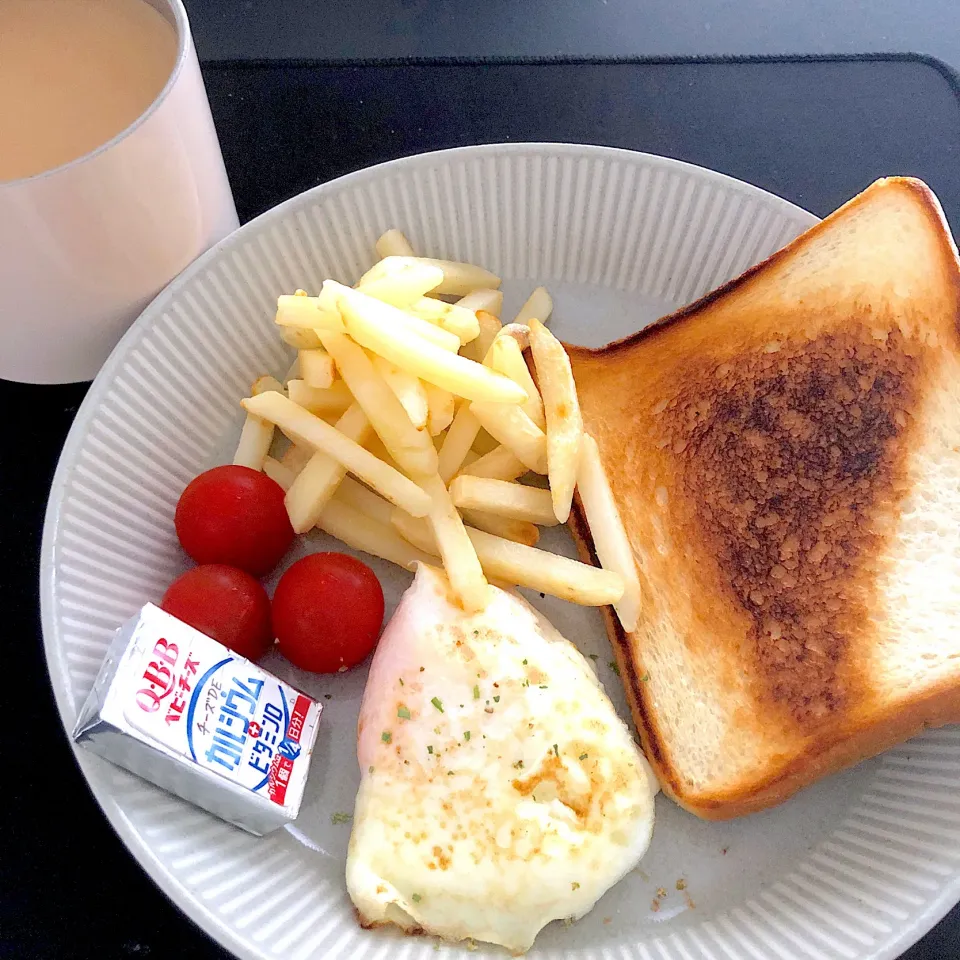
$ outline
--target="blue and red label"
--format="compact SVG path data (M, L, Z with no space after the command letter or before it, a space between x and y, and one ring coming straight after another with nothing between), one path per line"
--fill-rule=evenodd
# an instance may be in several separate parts
M282 806L302 750L302 736L313 701L240 657L228 655L221 645L203 635L195 635L183 643L159 637L145 654L143 670L133 702L124 710L129 721L151 737L206 768Z

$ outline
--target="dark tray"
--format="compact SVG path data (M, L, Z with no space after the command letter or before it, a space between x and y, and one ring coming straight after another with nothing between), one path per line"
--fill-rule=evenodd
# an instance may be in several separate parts
M956 232L960 233L960 94L958 75L937 61L915 57L864 57L731 60L375 63L331 65L239 62L209 66L205 77L242 221L319 182L375 163L410 154L471 144L508 141L586 142L657 153L709 167L762 187L823 216L880 176L898 173L923 177L940 197Z
M707 166L753 182L822 216L882 174L922 176L937 192L955 232L960 234L960 85L955 74L938 62L914 56L729 60L367 63L363 64L215 63L203 70L241 220L246 220L303 189L372 163L433 149L504 140L588 142L654 152ZM108 825L76 768L49 690L40 637L37 589L39 544L46 496L59 451L86 386L30 387L0 381L7 428L0 478L1 608L7 621L8 712L17 732L4 737L9 801L0 836L0 956L20 958L213 958L228 956L179 913L138 867ZM943 960L960 956L960 907L903 956L911 960ZM30 743L29 756L14 743Z

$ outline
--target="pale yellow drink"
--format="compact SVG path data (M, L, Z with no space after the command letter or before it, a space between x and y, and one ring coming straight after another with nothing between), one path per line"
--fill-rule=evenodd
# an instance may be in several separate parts
M0 183L38 174L83 156L118 135L144 113L165 86L176 62L177 40L173 25L144 0L0 0Z

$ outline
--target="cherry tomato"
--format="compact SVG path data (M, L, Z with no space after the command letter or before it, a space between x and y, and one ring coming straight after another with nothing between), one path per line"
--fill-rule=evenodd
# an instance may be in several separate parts
M379 635L384 613L383 592L375 574L368 566L350 556L338 553L316 553L297 561L282 576L274 592L272 611L274 631L281 653L295 665L311 672L330 673L354 666L365 658L373 648Z
M175 516L176 531L181 544L188 555L199 564L219 563L237 567L255 576L261 576L273 569L290 546L294 535L284 503L284 491L273 479L246 466L227 465L213 468L194 478L181 494Z
M172 583L166 592L161 603L163 609L249 660L256 660L266 652L272 641L270 600L264 588L253 576L238 568L220 564L205 564L189 570Z

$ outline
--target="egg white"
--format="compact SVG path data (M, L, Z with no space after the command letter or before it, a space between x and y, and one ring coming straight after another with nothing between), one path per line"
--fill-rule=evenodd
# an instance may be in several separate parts
M452 940L471 938L500 944L517 953L529 949L541 927L555 919L580 917L643 857L652 835L655 783L624 722L618 717L587 659L518 596L493 587L489 604L481 614L467 615L458 606L441 571L422 566L383 634L371 667L358 726L358 754L362 779L357 798L346 869L347 887L364 925L394 923L410 932L421 930Z

